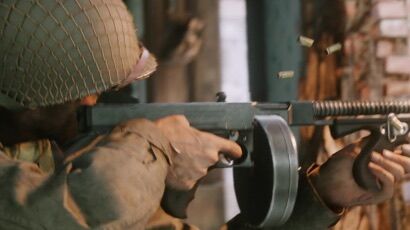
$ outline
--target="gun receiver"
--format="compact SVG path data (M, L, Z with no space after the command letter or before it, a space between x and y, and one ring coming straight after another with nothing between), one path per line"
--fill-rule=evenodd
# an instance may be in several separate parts
M105 104L86 108L85 119L82 123L82 130L87 131L107 131L122 121L138 118L143 118L154 120L168 115L181 114L186 116L192 126L201 130L210 132L237 141L245 151L246 158L234 164L235 190L242 215L246 217L250 224L257 227L269 227L281 225L289 218L295 204L298 179L298 165L296 143L292 133L290 127L307 126L313 125L317 126L330 125L333 138L339 138L363 129L370 131L366 144L355 161L353 173L357 183L365 189L372 190L379 190L377 182L367 167L370 160L370 152L385 149L393 150L396 146L407 142L410 107L410 101L376 101L372 102L350 101L314 101L312 102L260 103L191 103L169 104ZM177 210L176 216L184 217L186 212Z

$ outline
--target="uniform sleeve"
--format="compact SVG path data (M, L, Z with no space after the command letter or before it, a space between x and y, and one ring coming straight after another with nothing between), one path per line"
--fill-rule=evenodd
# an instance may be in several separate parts
M327 229L336 223L344 213L344 209L338 210L334 210L328 207L320 197L314 187L311 183L309 179L310 173L319 166L313 165L305 172L300 174L299 180L299 184L298 193L294 209L291 216L287 222L282 226L278 229L306 230L310 229L314 230L319 229Z
M35 164L12 160L4 154L0 154L0 229L136 229L143 229L150 216L158 209L165 185L165 180L168 168L171 163L169 144L167 140L153 123L146 120L132 120L116 127L110 134L101 137L91 145L81 150L68 158L63 167L50 175L43 173Z

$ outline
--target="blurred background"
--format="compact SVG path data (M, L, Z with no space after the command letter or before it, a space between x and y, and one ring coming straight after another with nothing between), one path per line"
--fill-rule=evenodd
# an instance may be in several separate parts
M149 80L136 83L120 93L132 94L139 102L165 102L216 101L216 92L225 91L228 102L254 101L271 102L295 100L353 99L366 100L376 100L386 98L410 98L410 0L205 0L124 0L137 21L138 33L144 44L159 59L159 69ZM232 182L232 176L230 170L214 170L205 179L189 209L188 223L193 223L202 229L215 229L238 213ZM410 186L405 182L397 188L397 195L391 200L380 205L354 208L336 225L334 229L410 229ZM301 165L307 165L315 161L320 163L356 136L335 141L330 136L328 128L302 128L298 135L304 151L300 153ZM311 39L315 42L311 47L298 41L300 35ZM280 71L293 71L286 79L277 77ZM332 52L324 52L328 47L338 47ZM121 98L120 94L111 98Z

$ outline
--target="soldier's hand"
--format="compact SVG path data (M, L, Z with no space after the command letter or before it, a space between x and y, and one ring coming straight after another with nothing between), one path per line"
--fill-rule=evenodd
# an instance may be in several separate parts
M157 120L156 123L158 126L169 139L174 151L173 162L168 173L166 184L176 189L187 190L191 189L196 183L198 180L206 175L209 167L217 163L219 159L219 154L221 153L225 154L228 158L233 159L240 158L242 154L241 147L236 143L214 135L212 134L200 131L191 127L188 121L184 116L178 115L173 115Z
M357 143L348 146L336 153L326 162L321 166L313 170L310 175L312 183L321 197L329 206L337 208L340 207L349 207L358 205L375 204L387 200L393 196L394 188L395 183L400 182L406 174L410 173L410 145L404 145L397 149L394 153L385 149L382 154L373 152L371 161L368 166L370 170L378 180L381 186L381 190L376 192L367 191L361 188L355 181L352 173L353 165L355 158L359 152L361 144Z

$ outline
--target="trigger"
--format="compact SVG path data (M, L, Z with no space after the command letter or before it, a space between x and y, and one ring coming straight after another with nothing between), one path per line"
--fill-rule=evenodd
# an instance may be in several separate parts
M227 157L223 154L221 154L223 153L219 154L219 161L212 167L215 168L225 168L232 167L234 163L234 161L233 160Z

